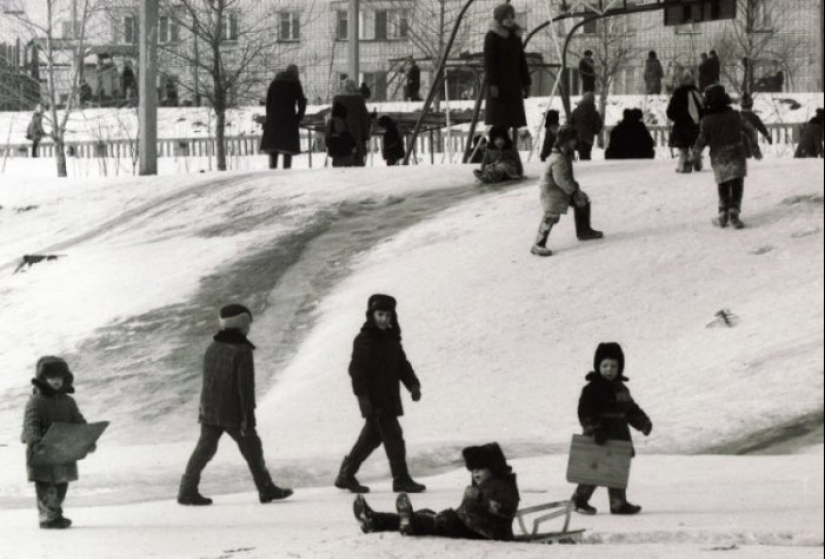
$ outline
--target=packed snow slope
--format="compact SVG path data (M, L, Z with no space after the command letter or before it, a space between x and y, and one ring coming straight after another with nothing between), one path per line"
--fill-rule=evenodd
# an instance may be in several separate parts
M404 425L414 473L443 470L458 466L461 446L498 439L512 457L563 454L577 425L576 404L597 343L610 340L624 344L633 394L655 422L653 437L636 442L641 454L737 453L757 450L821 428L823 415L823 186L821 161L770 160L754 164L747 184L744 231L717 230L709 224L717 203L712 174L676 175L671 161L580 164L577 177L594 201L594 224L607 232L605 241L583 244L576 241L569 215L554 231L550 244L558 253L548 260L528 254L541 215L537 183L543 167L528 165L529 181L485 191L468 181L469 168L458 166L228 175L99 183L3 184L0 190L0 309L2 313L0 391L0 492L14 505L29 499L17 436L34 363L40 354L65 354L77 373L78 401L88 418L113 421L96 457L84 465L83 502L100 503L171 494L195 438L201 356L215 327L215 307L229 300L247 301L254 309L259 387L258 424L276 479L299 486L326 485L362 424L346 373L353 338L363 323L366 299L374 291L397 295L407 352L422 381L425 399L417 405L408 401ZM222 452L204 481L208 493L248 489L247 473L233 450ZM67 256L11 276L20 255L45 252ZM367 480L386 476L386 461L376 456L364 469ZM733 327L722 326L715 315L726 308L733 316ZM821 455L821 433L805 440Z

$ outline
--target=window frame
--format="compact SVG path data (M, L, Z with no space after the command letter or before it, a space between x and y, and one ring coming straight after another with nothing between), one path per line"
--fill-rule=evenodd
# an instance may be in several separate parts
M282 10L278 12L278 43L300 43L302 30L301 19L301 12L295 11ZM285 24L288 29L288 33L284 37Z

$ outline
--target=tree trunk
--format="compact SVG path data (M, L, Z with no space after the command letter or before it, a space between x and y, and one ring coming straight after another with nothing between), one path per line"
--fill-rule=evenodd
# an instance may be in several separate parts
M59 136L54 139L55 154L57 167L58 178L68 178L67 168L67 164L64 141L62 137Z
M223 108L216 108L216 163L218 171L227 171L225 136L226 120L226 110Z

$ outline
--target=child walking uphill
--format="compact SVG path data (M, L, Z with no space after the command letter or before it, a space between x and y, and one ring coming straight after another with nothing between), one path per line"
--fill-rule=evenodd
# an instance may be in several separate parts
M458 509L449 509L439 513L429 510L414 511L407 495L403 494L398 497L396 504L397 514L377 513L370 508L363 496L359 496L354 503L354 514L364 533L399 531L406 536L435 536L458 539L509 541L514 539L512 524L518 509L520 498L516 478L497 442L483 446L465 448L463 454L467 468L472 474L472 484L466 488L462 502Z
M578 409L579 419L585 435L592 436L597 444L604 444L609 440L631 441L630 425L648 437L653 429L651 421L645 413L635 402L625 384L629 379L624 376L625 358L621 345L614 343L602 343L597 349L594 360L594 371L587 375L588 384L583 388ZM628 502L625 490L610 488L609 493L611 513L617 515L635 515L642 511L641 507ZM597 515L597 510L588 503L597 488L595 486L579 485L572 498L578 513L589 515Z
M602 232L591 229L591 206L589 197L580 188L573 175L573 161L578 139L576 130L568 125L559 129L556 145L551 154L550 161L541 184L541 198L544 214L536 239L531 251L535 256L548 257L554 253L546 246L551 230L560 220L561 215L566 214L570 206L574 206L576 231L579 240L586 241L604 238Z
M207 350L204 358L203 379L199 419L201 430L199 441L188 463L180 485L178 503L182 505L199 506L212 505L212 500L203 496L199 492L201 473L216 454L220 438L225 432L236 442L249 468L258 491L260 503L266 503L287 498L293 494L293 490L280 488L274 484L265 463L261 440L256 430L255 404L255 374L253 358L254 345L247 339L253 319L250 311L242 305L232 304L221 308L219 318L220 330Z
M40 529L68 529L72 524L71 520L63 516L62 506L66 497L69 483L78 480L78 470L76 462L54 465L33 465L33 459L43 448L41 441L52 424L57 423L85 424L86 422L75 401L70 395L75 391L73 386L74 378L66 362L62 358L48 356L40 359L36 367L36 376L32 381L34 391L28 402L25 412L22 442L27 445L27 471L29 481L35 483L39 513Z
M490 184L523 178L523 167L518 153L513 142L508 135L507 129L502 127L494 127L490 130L488 147L485 152L481 169L473 171L475 176L481 183Z

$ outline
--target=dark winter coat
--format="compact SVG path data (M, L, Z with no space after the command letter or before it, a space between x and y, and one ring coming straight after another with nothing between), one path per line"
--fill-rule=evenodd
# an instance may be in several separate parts
M579 142L591 145L595 144L595 137L602 132L604 123L601 116L598 112L595 105L595 97L591 94L587 94L572 113L570 124L577 130Z
M367 144L370 138L371 120L366 104L357 87L353 84L349 84L347 89L334 97L333 104L339 103L345 107L347 112L347 123L349 131L356 143L356 156L360 162L366 161L367 148Z
M86 422L75 401L69 394L75 391L69 382L57 393L44 380L39 378L31 381L35 388L26 406L23 431L21 439L23 443L27 445L27 468L28 480L32 482L45 482L59 484L72 482L78 480L78 470L76 462L47 466L36 466L32 464L36 445L42 440L52 423L62 423L85 424Z
M632 442L630 427L643 432L651 427L651 421L644 411L637 405L625 383L629 380L622 375L616 381L609 381L596 372L591 372L586 378L588 384L583 388L579 402L578 411L579 421L586 435L596 435L598 430L606 439Z
M684 85L675 90L667 109L667 116L673 123L669 145L674 148L689 149L694 145L699 134L702 114L702 98L696 87L691 85Z
M124 91L131 88L134 89L136 86L136 77L132 69L127 67L123 71L121 77L121 89Z
M497 22L493 22L485 38L484 49L485 70L488 83L486 103L485 121L487 125L511 128L519 128L527 125L524 103L525 93L532 83L524 51L520 27L510 31Z
M520 497L515 474L510 473L504 477L494 477L477 487L479 494L477 498L465 497L457 512L459 517L466 526L486 539L500 541L510 541L514 539L512 525L520 503Z
M823 145L823 138L825 134L825 127L822 119L818 118L814 118L802 128L799 145L795 154L795 158L820 158L825 157L825 148Z
M400 388L402 382L410 392L421 385L407 358L402 345L398 329L382 331L369 319L354 341L352 357L349 369L354 394L359 398L367 397L375 413L398 417L404 414Z
M305 114L307 103L301 84L297 76L285 72L278 74L269 87L267 98L267 112L261 144L261 151L268 153L281 153L294 155L300 153L300 142L299 125Z
M605 155L606 159L655 159L655 142L645 124L636 117L629 117L620 122L611 132L609 145Z
M768 141L772 142L771 134L760 117L751 110L746 109L742 109L740 113L743 119L747 120L755 129L760 134Z
M661 93L662 89L662 83L664 76L664 71L660 61L656 58L648 58L645 66L644 79L646 86L646 92L650 95L656 95Z
M377 123L385 129L383 138L382 155L387 164L391 166L404 158L406 154L403 140L396 124L390 117L380 117Z
M407 82L406 86L407 92L407 98L414 100L418 99L420 95L421 77L421 72L420 68L417 64L413 63L413 65L408 69L406 78Z
M579 71L582 83L582 93L591 93L596 91L596 73L594 64L591 59L583 58L580 62L579 67Z
M541 161L544 162L548 159L551 154L556 142L557 136L556 134L557 128L553 129L549 127L545 131L545 136L542 149L540 156Z
M43 117L42 113L34 113L27 129L27 139L37 142L41 141L46 134L43 125Z
M750 134L753 129L747 122L743 121L738 111L726 106L706 110L706 115L702 121L700 134L693 149L699 154L706 147L710 148L711 161L714 171L716 182L720 184L747 177L747 151L745 134Z
M203 424L230 429L238 429L243 425L249 428L256 427L255 412L255 373L253 355L254 347L243 334L236 330L226 330L218 333L207 350L204 359L203 383L200 406L199 421Z
M325 140L328 155L333 158L333 162L334 166L352 166L354 163L354 155L356 144L347 124L347 109L341 105L337 103L333 105L331 114L326 123L325 134Z
M482 171L500 171L503 176L503 180L520 178L523 174L523 170L521 160L512 142L508 140L508 144L501 149L490 143L485 151L482 163Z
M573 196L579 189L579 185L573 175L573 154L563 154L557 146L552 152L548 166L540 184L541 192L541 201L545 215L553 215L558 216L566 214L572 202Z
M713 63L710 58L699 64L699 87L702 92L709 86L715 84Z

